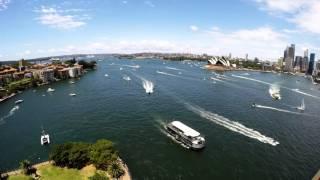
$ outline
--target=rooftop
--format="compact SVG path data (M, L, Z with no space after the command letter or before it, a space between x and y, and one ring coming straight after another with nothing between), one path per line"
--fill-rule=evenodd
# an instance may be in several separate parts
M182 131L183 131L186 136L195 137L199 136L200 134L200 133L187 126L179 121L173 121L171 124Z

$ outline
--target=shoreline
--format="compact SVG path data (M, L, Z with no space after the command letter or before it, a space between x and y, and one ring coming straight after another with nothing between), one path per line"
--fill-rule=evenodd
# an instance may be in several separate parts
M132 180L132 178L128 167L124 161L120 158L119 159L119 163L122 168L123 169L125 173L118 179L123 180ZM17 169L14 170L5 172L1 174L0 173L0 178L5 177L7 177L17 175L21 175L23 170ZM53 161L45 161L40 163L34 164L31 166L36 169L37 169L43 166L49 165L53 165ZM108 177L110 177L109 174Z

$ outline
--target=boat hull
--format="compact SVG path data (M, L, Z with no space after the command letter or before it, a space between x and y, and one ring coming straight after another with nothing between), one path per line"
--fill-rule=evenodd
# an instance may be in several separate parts
M185 147L189 149L196 150L201 150L205 148L205 144L204 142L200 144L191 143L193 142L192 141L184 137L181 134L177 133L170 128L169 126L165 126L165 129L169 136L175 141Z

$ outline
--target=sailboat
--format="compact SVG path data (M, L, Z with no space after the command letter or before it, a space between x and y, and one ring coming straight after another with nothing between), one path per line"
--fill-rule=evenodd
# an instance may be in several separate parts
M302 99L302 101L301 105L297 107L298 110L303 111L305 110L305 106L304 99Z

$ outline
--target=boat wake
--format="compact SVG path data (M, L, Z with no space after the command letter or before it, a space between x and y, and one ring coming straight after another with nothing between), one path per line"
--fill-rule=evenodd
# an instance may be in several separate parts
M149 81L150 80L143 79L142 82L144 88L146 92L146 93L150 94L154 92L154 86L153 82Z
M170 70L181 71L185 71L182 69L175 68L173 67L167 66L165 68Z
M235 77L248 80L260 83L272 86L272 84L267 82L255 79L242 76L240 76L232 74L233 77Z
M123 75L123 79L127 81L130 81L132 79L127 75Z
M224 127L232 131L257 140L263 143L270 144L270 145L275 146L279 144L279 142L270 137L268 137L253 129L247 127L238 122L232 121L227 118L224 117L205 110L198 106L194 106L188 103L185 103L186 108L195 113L199 115L203 118L207 119L214 123Z
M288 89L300 94L311 97L318 99L320 99L320 97L312 95L313 94L306 93L298 89L289 89L288 87Z
M255 104L255 107L258 108L267 109L276 111L281 112L293 114L296 114L301 115L301 113L291 111L283 109L272 107L266 106Z
M311 97L318 99L320 99L320 97L314 95L301 91L298 89L292 89L287 87L281 86L281 88L289 90L303 95ZM235 77L248 80L256 82L263 84L272 86L273 84L263 81L251 78L241 76L235 75L232 74L233 77Z
M175 77L177 77L184 78L181 76L177 75L165 72L159 71L155 71L159 74Z
M224 82L223 80L217 78L211 77L210 78L210 79L215 81Z
M3 117L0 118L0 125L5 123L5 119L9 118L10 117L15 114L16 111L19 110L19 106L17 105L13 107L8 114Z

